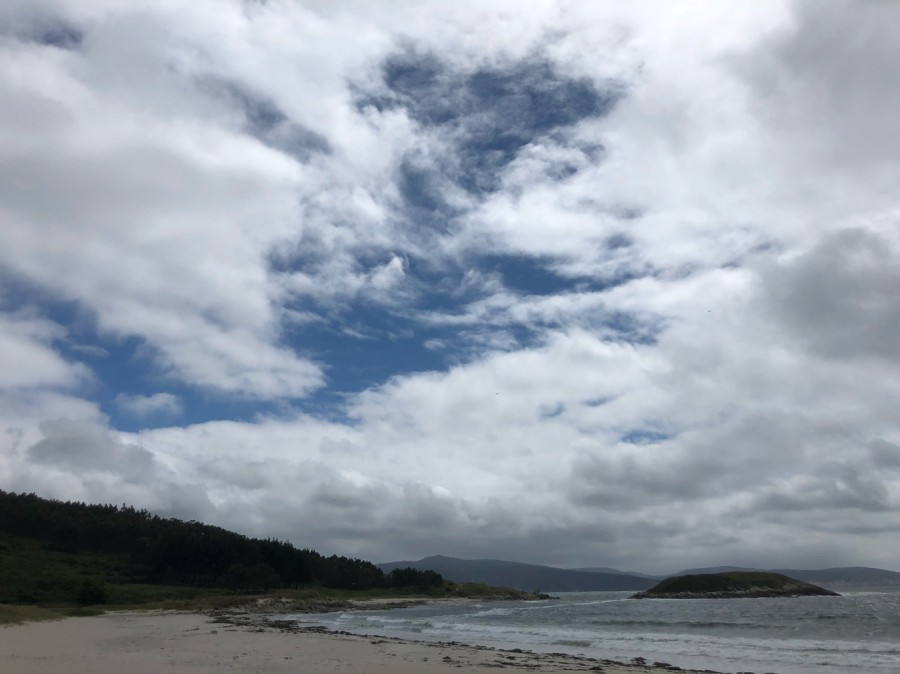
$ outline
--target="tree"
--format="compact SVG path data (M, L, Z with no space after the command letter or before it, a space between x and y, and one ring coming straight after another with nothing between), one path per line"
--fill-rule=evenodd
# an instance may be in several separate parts
M388 583L393 587L414 587L420 589L425 589L433 587L440 587L444 582L443 577L439 573L429 570L420 570L409 567L400 569L400 568L391 571L388 577Z
M77 592L76 597L77 603L83 606L108 603L108 595L105 586L101 583L93 579L85 579L81 584Z
M273 588L283 587L284 582L274 569L267 563L259 563L249 566L242 564L232 564L226 572L219 578L219 583L228 587L236 593L240 591L251 592L266 592Z

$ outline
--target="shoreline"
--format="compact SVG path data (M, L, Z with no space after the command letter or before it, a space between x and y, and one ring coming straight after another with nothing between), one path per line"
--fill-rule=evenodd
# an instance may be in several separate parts
M210 615L205 613L170 611L129 611L4 627L0 628L0 670L7 674L69 674L76 671L97 674L157 674L160 670L175 674L211 674L226 671L282 674L344 672L351 674L385 674L392 673L449 674L454 671L485 673L500 668L511 674L591 671L609 674L637 674L641 672L681 671L685 674L716 674L708 670L691 670L660 662L649 662L638 656L626 663L561 653L539 653L517 648L505 649L450 642L441 643L332 631L323 627L298 625L295 621L270 620L260 613Z

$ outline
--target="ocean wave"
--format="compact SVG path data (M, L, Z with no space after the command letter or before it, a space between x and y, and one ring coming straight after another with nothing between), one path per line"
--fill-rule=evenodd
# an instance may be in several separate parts
M603 620L592 620L588 623L599 627L606 626L639 627L648 628L666 627L671 628L720 628L761 629L772 629L772 624L726 621L692 620L675 621L638 619L605 619Z
M338 615L316 617L317 623L353 632L497 646L573 652L617 659L632 655L652 656L694 669L776 671L782 674L897 674L900 670L900 603L895 596L865 594L839 602L761 600L709 603L673 601L664 605L626 602L624 598L575 597L537 604L483 603L460 605L436 605L379 612L350 612Z

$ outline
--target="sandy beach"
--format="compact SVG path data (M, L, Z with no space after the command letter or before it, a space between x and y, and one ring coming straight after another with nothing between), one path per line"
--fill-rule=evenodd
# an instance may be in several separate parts
M276 625L232 625L200 613L155 611L151 612L116 612L96 617L75 618L0 628L0 672L7 674L199 674L228 671L282 674L342 672L347 674L485 672L501 669L512 674L531 672L568 672L589 671L619 674L668 671L664 666L622 664L577 657L469 647L455 644L434 644L315 631L283 629Z

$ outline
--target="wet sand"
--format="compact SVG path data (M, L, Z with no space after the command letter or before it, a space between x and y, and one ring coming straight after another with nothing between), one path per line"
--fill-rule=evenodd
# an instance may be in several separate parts
M435 644L328 632L278 623L237 625L200 613L151 611L147 612L116 612L96 617L86 617L0 628L0 673L9 674L195 674L230 672L286 674L339 672L353 674L495 672L501 669L509 674L544 672L604 672L608 674L632 674L668 671L664 666L626 664L557 654L543 654L465 646L458 644Z

